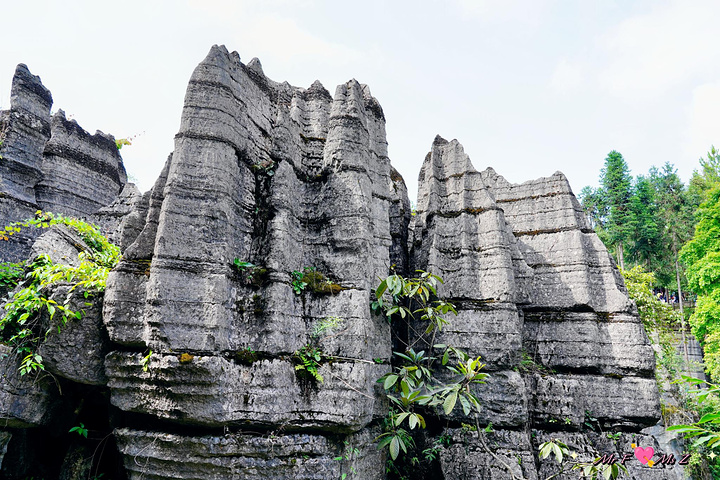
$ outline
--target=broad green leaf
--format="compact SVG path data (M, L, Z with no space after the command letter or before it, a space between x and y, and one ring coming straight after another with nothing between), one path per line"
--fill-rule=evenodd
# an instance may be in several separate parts
M394 422L395 426L399 426L410 414L409 412L403 412L396 417Z
M392 374L387 376L385 380L383 385L385 390L389 390L395 383L398 379L398 375Z
M458 393L456 392L452 392L452 393L448 395L443 403L443 409L446 415L450 414L454 408L455 404L457 400Z
M400 448L400 442L399 437L395 436L391 440L389 449L392 460L396 460L399 454Z

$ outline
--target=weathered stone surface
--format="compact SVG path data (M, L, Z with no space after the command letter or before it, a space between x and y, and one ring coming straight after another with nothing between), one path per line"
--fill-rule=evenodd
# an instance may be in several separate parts
M564 175L558 172L551 177L543 178L518 185L512 185L489 168L482 175L504 213L527 263L534 271L530 307L562 309L590 309L600 312L627 312L632 308L620 275L601 241L592 230Z
M46 229L37 229L41 234L33 244L31 249L29 258L34 258L40 255L47 255L53 263L62 264L76 267L80 264L79 253L83 251L89 251L90 249L77 232L65 225L59 224ZM30 229L35 229L35 227L27 227Z
M102 319L102 295L94 294L86 296L81 289L71 290L72 285L57 285L44 294L60 305L65 305L73 312L80 312L81 318L69 317L66 324L61 325L62 315L59 309L52 320L46 312L41 317L41 331L48 332L38 351L48 372L78 383L98 385L105 384L104 359L109 350L108 338ZM53 263L76 267L81 263L79 253L92 250L74 230L64 225L53 225L37 238L31 249L31 259L41 255L47 255Z
M459 406L444 418L450 420L474 425L476 413L481 426L486 426L491 424L499 428L520 428L528 422L529 408L528 402L531 392L527 390L522 377L518 372L505 370L506 371L493 371L487 379L486 383L473 385L472 391L478 399L481 406L480 413L472 409L469 415L465 415Z
M578 455L575 461L585 463L594 461L604 455L609 458L614 453L619 460L626 458L624 464L628 471L627 475L623 474L623 478L651 480L683 480L688 478L685 474L682 466L677 464L682 458L682 453L663 450L654 437L650 435L640 433L628 434L620 434L618 438L612 440L606 433L584 432L586 433L556 432L549 433L537 430L532 432L536 449L543 441L558 440L566 444L569 450ZM557 474L560 470L553 455L546 459L539 461L540 467L538 471L538 478L547 478L552 475ZM655 464L651 466L643 464L635 458L633 444L643 448L652 447L655 452L652 458ZM569 471L554 478L569 480L578 478L578 471ZM663 454L672 455L675 460L674 464L661 464L660 460Z
M334 100L318 82L306 90L267 80L257 60L245 65L222 47L214 47L192 76L174 152L158 185L150 196L145 226L108 280L104 316L112 340L123 345L152 347L171 390L189 386L185 373L190 368L206 368L196 378L213 379L199 396L177 399L178 421L215 425L237 420L259 424L286 423L357 431L373 418L372 398L376 379L387 367L375 367L372 359L390 357L389 325L369 311L369 293L378 276L388 274L393 238L389 219L408 217L401 179L393 178L387 154L382 110L367 88L354 81L338 87ZM152 375L137 375L129 366L138 363L119 353L107 358L114 404L136 412L145 408L165 418L163 389L154 388ZM303 399L290 355L313 340L310 329L329 316L342 318L342 326L321 342L323 350L342 360L319 369L327 379L318 387L317 399ZM331 294L307 290L297 295L290 285L292 271L321 273L337 289ZM265 281L249 286L241 273L231 266L234 259L251 262L267 271ZM261 353L266 360L244 367L226 359L247 348ZM177 364L175 352L192 352L198 360L190 366ZM268 403L254 399L274 397L283 401L270 412ZM404 241L395 231L396 245ZM215 378L222 369L227 378Z
M531 357L543 365L557 370L610 375L639 375L651 378L655 367L654 357L643 327L635 315L621 314L600 315L596 313L556 312L526 312L524 316L524 345Z
M581 429L589 411L605 428L618 427L637 430L658 420L659 408L652 350L633 303L629 299L621 278L605 247L590 227L563 174L513 186L491 169L477 173L457 141L448 142L437 136L420 172L417 215L412 220L411 266L441 274L445 281L440 294L455 301L459 314L436 337L436 342L464 348L471 356L481 355L491 376L486 384L473 388L484 409L479 422L512 429L529 424L548 429ZM476 478L505 478L506 473L492 471L473 461L471 466L480 472ZM447 477L458 478L458 463L444 458L441 466ZM455 410L448 419L472 424L472 419ZM524 383L519 374L507 369L523 371Z
M11 199L30 209L37 204L34 187L42 176L41 170L45 145L51 136L50 121L50 109L52 105L52 95L42 84L39 77L32 75L24 64L19 64L16 69L11 88L11 109L4 117L1 134L3 142L0 151L2 158L0 165L0 177L2 185L3 198ZM20 219L7 217L7 211L3 211L4 216L0 219L5 223Z
M34 187L41 177L44 146L50 137L50 110L52 103L52 95L42 84L39 77L32 75L24 64L19 64L16 69L11 88L11 107L9 111L1 112L0 135L2 142L0 146L0 225L4 226L12 222L31 217L38 208ZM25 258L37 232L31 230L14 236L0 248L0 261L11 261L16 262Z
M0 345L0 426L14 428L27 428L50 423L53 413L54 396L58 393L47 376L40 381L32 375L20 376L19 371L19 365L21 360L8 346Z
M51 118L52 97L49 90L42 85L40 78L31 74L25 65L19 64L16 70L12 85L10 110L0 113L0 224L0 228L15 221L31 218L38 209L85 218L100 208L113 202L127 182L125 170L113 138L100 132L90 136L74 121L67 121L62 110ZM0 261L18 261L27 257L31 246L38 233L33 228L12 236L0 250Z
M137 237L144 226L149 200L150 190L144 196L133 183L127 183L113 203L100 209L93 215L92 220L108 238L111 242L117 245L124 251Z
M659 404L657 386L654 379L632 377L616 378L592 375L573 375L558 374L545 377L535 374L533 381L533 392L531 409L536 425L550 426L551 423L567 423L574 426L582 426L588 411L602 423L604 429L616 426L630 427L655 424L659 418Z
M129 479L191 479L195 480L234 479L322 480L340 478L344 474L370 480L379 480L384 478L383 456L371 443L377 432L363 431L348 438L347 444L339 443L323 436L310 434L272 434L265 436L238 433L221 436L200 436L194 437L127 429L115 430L118 446L124 457ZM334 460L338 457L345 457L348 448L358 448L358 452L349 454L350 459Z
M105 356L109 351L110 347L106 331L102 319L102 296L94 295L86 298L80 289L69 293L70 286L58 286L50 298L62 305L68 296L71 296L67 307L74 312L81 312L82 318L69 317L66 323L58 330L57 325L61 320L59 312L52 321L45 319L46 328L49 332L38 351L47 370L56 375L78 383L94 385L103 385L108 382L105 373Z
M86 217L114 201L127 182L125 170L113 137L98 131L95 135L91 135L80 127L75 120L68 121L61 109L52 117L51 128L52 134L43 151L42 175L35 187L37 203L45 210L80 217Z
M106 363L113 404L125 411L148 414L178 422L214 426L241 424L251 427L281 425L338 431L352 431L360 429L372 420L375 395L373 383L366 380L381 377L387 367L358 362L338 362L320 366L319 373L325 378L323 383L297 377L293 363L282 359L260 360L249 365L239 365L222 357L194 355L191 360L183 362L180 355L160 355L153 353L147 371L143 371L143 354L114 353L107 356Z
M453 478L473 480L511 480L521 478L529 480L538 480L538 476L535 467L534 455L535 451L527 433L523 431L497 430L490 433L482 432L478 436L478 432L466 431L459 429L447 429L444 433L450 436L450 445L442 449L439 456L443 474L447 478Z
M237 54L215 46L191 76L175 147L153 189L143 195L128 184L112 137L99 133L92 137L60 113L49 121L50 95L26 69L18 68L11 111L0 113L0 128L7 139L0 153L8 156L0 183L0 214L15 220L43 205L90 218L122 248L124 256L108 278L105 295L86 307L86 317L49 336L41 351L48 367L77 396L90 392L113 412L111 422L129 479L304 478L385 478L384 454L374 447L388 401L376 379L388 371L392 340L399 345L406 334L369 310L373 287L392 270L405 275L427 269L446 280L438 292L459 309L434 339L482 357L490 378L472 388L483 406L480 415L428 413L429 425L421 442L437 446L438 433L448 434L430 471L445 478L538 479L553 475L552 464L534 456L543 438L563 438L586 459L607 449L626 450L630 435L610 446L608 438L585 430L589 414L601 429L620 429L651 445L650 432L672 446L661 430L639 432L660 417L652 349L611 257L591 228L562 173L514 186L490 169L477 172L458 142L436 138L421 169L417 213L411 217L406 185L388 160L384 113L367 87L353 80L339 86L333 97L318 81L305 89L267 79L257 58L244 65ZM0 384L0 420L14 428L49 423L55 394L49 385L18 380L16 359L2 359L7 376ZM35 242L34 254L46 252L56 261L72 263L84 246L71 232L56 228ZM297 370L299 349L319 347L321 383ZM682 469L635 467L632 478L677 478ZM1 249L0 257L19 259L33 241L27 237L19 247ZM58 472L72 472L78 456L70 452ZM335 325L319 333L326 321Z
M516 283L513 259L503 211L497 206L490 190L484 185L481 175L473 167L457 140L448 142L437 136L430 152L424 163L420 173L417 213L414 218L415 226L414 263L416 267L433 271L446 280L439 293L448 298L469 299L487 302L515 302L519 289Z

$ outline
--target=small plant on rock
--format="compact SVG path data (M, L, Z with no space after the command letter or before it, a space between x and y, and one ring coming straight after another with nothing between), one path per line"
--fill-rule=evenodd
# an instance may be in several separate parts
M141 360L142 369L145 373L146 372L148 371L150 367L150 363L153 355L153 353L152 349L150 349L146 356L144 356Z
M334 330L340 326L345 322L342 318L335 316L329 316L322 319L315 321L310 331L310 340L307 345L293 353L293 358L296 364L295 370L306 374L311 378L320 383L324 383L324 378L319 372L321 363L333 360L333 357L325 354L320 347L320 343Z
M24 262L13 263L9 262L0 263L0 290L10 291L23 279L24 273Z
M547 459L550 455L554 455L557 462L560 466L560 470L556 473L544 479L549 480L559 477L563 477L569 465L571 471L581 471L582 478L597 480L601 478L605 480L614 480L620 477L622 473L628 474L626 467L620 463L604 464L597 458L590 462L582 462L576 460L577 456L574 452L570 452L568 446L560 440L556 439L544 442L539 447L539 456L541 460ZM569 463L567 459L572 459Z
M324 379L318 370L322 361L331 358L325 356L322 351L315 347L309 345L308 344L295 352L293 356L299 363L295 366L295 370L307 373L310 377L323 384Z
M291 285L296 295L300 295L304 291L307 286L307 283L303 281L303 272L295 270L291 274Z
M74 427L70 429L68 433L72 433L74 432L83 437L86 438L88 437L88 429L86 428L85 427L83 423L78 424L80 425Z
M317 294L336 294L345 289L340 285L333 282L322 273L318 271L316 267L305 267L301 270L296 270L291 273L291 285L298 296L307 289Z
M250 262L240 260L236 258L233 263L233 267L239 272L244 283L247 285L258 287L262 286L267 276L267 269L261 266L256 265Z

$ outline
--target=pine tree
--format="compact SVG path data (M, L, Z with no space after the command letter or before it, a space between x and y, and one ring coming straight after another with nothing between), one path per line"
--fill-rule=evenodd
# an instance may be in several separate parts
M661 238L660 223L656 216L655 190L651 181L646 177L638 175L633 190L633 194L630 201L630 223L631 239L628 251L630 259L636 264L643 264L647 270L650 270L661 247Z
M601 172L600 180L607 203L608 213L606 227L609 243L615 247L616 255L619 266L624 270L624 247L631 235L631 221L630 202L632 194L632 181L627 163L619 152L612 150L605 160L605 165Z

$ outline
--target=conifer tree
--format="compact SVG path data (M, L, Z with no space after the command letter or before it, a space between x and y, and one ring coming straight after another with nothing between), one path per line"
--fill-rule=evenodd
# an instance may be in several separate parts
M605 160L605 165L601 171L600 180L603 189L608 211L606 229L609 243L614 246L619 266L624 270L624 247L631 235L631 219L630 204L632 193L632 181L627 163L619 152L612 150Z

